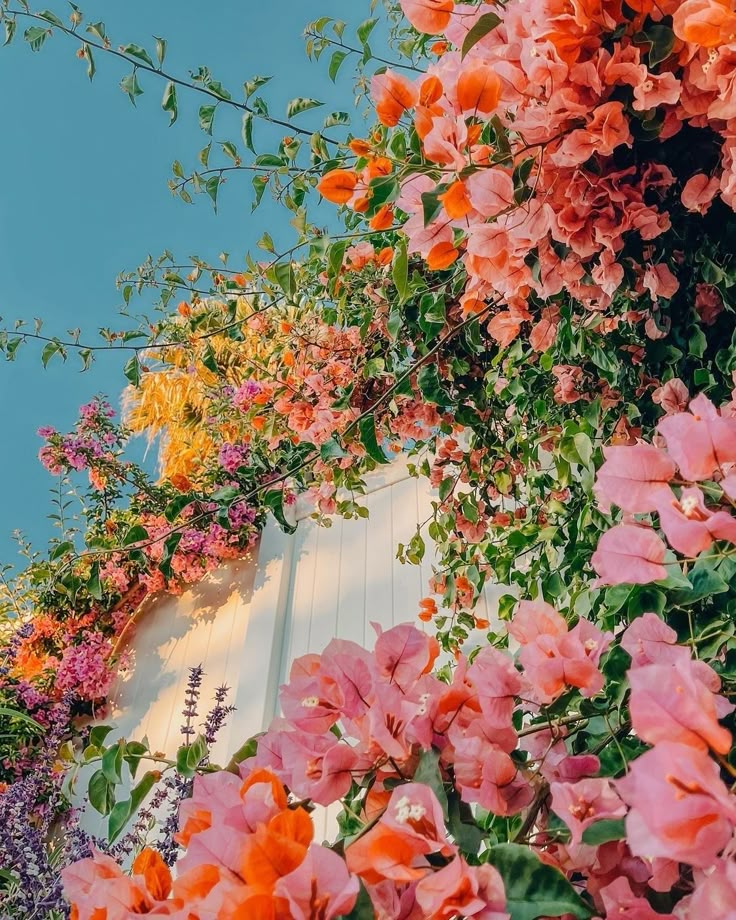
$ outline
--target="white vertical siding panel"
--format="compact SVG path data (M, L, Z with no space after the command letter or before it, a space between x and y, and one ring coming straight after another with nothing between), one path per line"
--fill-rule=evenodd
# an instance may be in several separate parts
M384 630L393 626L393 597L392 572L398 562L395 558L396 546L393 540L392 525L391 488L383 488L367 496L366 506L369 510L365 559L365 598L363 632L363 644L369 648L373 647L375 640L375 632L370 624L376 621Z
M334 518L331 526L326 528L316 528L312 522L312 528L319 531L315 568L314 589L312 593L308 643L308 652L320 652L338 633L338 616L341 576L352 577L352 572L343 572L341 566L343 543L343 518ZM352 547L348 547L345 552L350 552Z
M339 578L339 592L337 612L337 637L350 640L362 645L364 641L366 614L366 584L367 576L366 567L369 532L369 522L367 518L343 522L341 530L341 548Z
M392 599L393 605L392 626L409 621L414 622L418 611L418 602L420 598L421 571L419 567L408 563L402 564L396 559L393 565ZM391 545L394 552L398 542L406 545L415 534L417 525L417 503L416 484L414 479L409 478L391 487L392 535Z

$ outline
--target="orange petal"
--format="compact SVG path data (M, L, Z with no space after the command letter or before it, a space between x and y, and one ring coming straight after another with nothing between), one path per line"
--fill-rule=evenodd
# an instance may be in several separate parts
M325 174L317 185L317 189L324 198L336 204L345 204L350 200L357 184L358 178L356 173L346 170L335 169Z

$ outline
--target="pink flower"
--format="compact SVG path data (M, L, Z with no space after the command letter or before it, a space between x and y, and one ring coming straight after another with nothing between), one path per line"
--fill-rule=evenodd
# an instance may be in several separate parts
M703 681L701 663L681 656L669 663L651 664L631 669L628 676L631 687L630 713L634 730L641 739L649 744L670 741L707 751L709 747L721 754L727 754L732 744L731 733L717 722L724 713L715 695Z
M714 512L706 508L702 491L696 487L683 488L679 501L672 493L658 496L658 509L660 524L670 545L679 552L692 557L709 548L716 539L736 543L736 518L724 510Z
M718 861L710 872L695 874L695 889L692 895L681 902L678 906L688 911L682 917L703 918L712 918L716 920L733 920L735 915L736 895L736 862L732 858Z
M656 404L660 405L668 415L679 412L684 412L687 408L690 398L689 392L685 384L678 378L673 378L653 391L652 396L652 401Z
M602 535L590 562L599 577L597 582L602 585L629 584L645 584L666 578L666 570L663 564L666 552L666 546L652 528L633 524L620 524L610 529Z
M344 860L331 850L322 846L312 845L307 851L305 858L298 868L277 880L274 890L274 896L287 899L293 920L313 920L318 917L322 920L330 920L350 913L357 899L359 888L358 879L349 873Z
M586 828L598 821L625 817L627 808L614 789L610 780L606 778L585 778L573 783L554 782L549 786L552 797L552 809L571 831L571 846L578 846L582 841L582 835Z
M682 195L682 203L686 209L703 214L707 212L713 199L719 190L720 184L717 176L709 177L702 173L697 173L688 180L683 188Z
M466 918L476 917L480 920L508 920L510 915L505 911L506 900L503 882L497 870L488 864L476 867L469 866L459 855L447 865L420 880L415 891L416 902L421 910L421 916L435 920L452 920L461 915Z
M435 638L426 635L410 624L402 624L383 633L378 626L374 625L378 632L374 653L376 664L380 674L394 682L405 692L424 674L430 670L439 652L439 646Z
M514 204L514 187L512 177L505 171L499 168L481 169L469 177L466 184L469 197L474 208L485 218L494 217Z
M649 72L645 80L635 85L634 90L634 101L631 106L638 111L645 111L663 104L674 104L679 102L681 86L680 81L670 72L658 75Z
M643 280L643 285L650 293L653 300L662 297L666 299L671 299L680 287L679 282L667 265L663 263L648 266L645 272Z
M677 633L655 614L648 612L635 619L622 635L620 645L632 658L632 667L636 668L655 663L670 664L682 658L690 658L689 650L677 644Z
M615 782L616 789L630 808L626 821L627 839L632 853L645 858L664 857L704 868L712 865L731 838L736 824L736 805L720 778L718 765L706 754L690 746L669 742L662 742L631 762L629 774Z
M658 429L666 440L668 452L677 464L684 478L690 481L697 481L711 478L715 471L722 469L723 465L736 462L736 419L720 416L712 402L701 393L690 402L689 411L668 416L658 422Z
M713 325L716 321L718 317L724 310L724 306L718 289L711 285L701 283L696 285L695 308L699 316L702 323L707 326Z
M676 920L675 915L671 914L665 914L655 911L645 897L638 897L633 893L630 881L623 875L600 890L600 895L607 917L613 917L618 916L627 920Z
M593 696L603 688L603 676L597 666L613 635L604 634L591 622L583 619L569 632L565 621L549 604L521 602L509 627L509 633L523 646L518 656L526 677L540 702L550 703L569 686L577 687L584 696Z
M676 474L676 466L666 452L648 444L637 444L633 446L617 446L604 448L605 462L598 471L593 491L602 510L608 512L612 503L625 511L637 514L656 510L658 497L663 493L671 494L668 484Z

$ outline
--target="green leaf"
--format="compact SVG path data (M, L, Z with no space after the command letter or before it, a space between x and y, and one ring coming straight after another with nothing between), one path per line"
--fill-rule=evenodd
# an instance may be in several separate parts
M582 842L589 845L598 846L609 842L625 838L625 821L623 817L619 819L607 819L596 822L586 828L582 835Z
M124 375L133 386L138 387L141 380L141 369L139 360L137 354L134 354L124 366L123 371Z
M424 192L421 195L423 210L423 218L424 226L427 227L439 212L442 206L436 191Z
M143 62L152 68L154 68L153 61L147 51L140 46L133 44L128 44L121 49L122 53Z
M108 821L108 840L111 844L117 839L152 788L157 779L157 774L150 770L133 789L129 800L117 802L112 809Z
M105 740L113 729L112 726L102 725L96 725L90 730L89 745L101 748Z
M178 116L178 109L176 87L171 80L166 85L162 100L162 109L170 114L170 126L176 121Z
M672 599L675 604L685 606L707 597L728 591L729 585L715 569L713 560L698 560L688 574L688 578L692 586L692 590L687 590L675 592Z
M377 24L378 20L376 19L366 19L356 28L356 34L361 44L365 44L367 41L371 33Z
M482 15L468 32L463 42L461 56L463 59L476 44L499 25L502 20L497 14L490 12Z
M148 538L149 534L145 527L141 525L133 525L128 530L123 540L123 546L127 546L144 541Z
M128 822L132 813L130 800L123 800L115 803L110 812L108 820L108 841L111 843L118 837Z
M273 274L276 281L287 296L293 297L296 292L296 280L292 263L291 262L285 263L281 262L273 266Z
M333 53L328 68L328 74L333 83L335 82L339 69L343 62L348 56L348 52L339 50L338 50Z
M47 21L60 28L64 28L63 22L55 14L48 10L41 10L37 15Z
M253 140L253 123L254 117L252 112L246 112L243 116L241 130L243 141L248 149L255 153L255 150Z
M15 19L5 19L3 23L4 25L5 37L3 45L7 45L11 43L15 35L17 26Z
M290 118L303 112L322 106L323 103L315 99L303 97L296 97L288 103L286 111L287 118Z
M208 135L212 135L213 125L216 108L216 105L202 105L199 109L198 115L200 128Z
M41 357L43 367L46 368L49 362L53 356L61 352L63 355L63 350L61 344L57 341L51 341L44 346Z
M439 379L437 363L424 364L420 369L417 376L417 383L422 394L427 401L439 406L448 406L450 401L441 384Z
M17 719L27 724L36 731L40 732L44 732L43 727L29 715L12 707L4 706L0 706L0 722L3 718L8 719Z
M359 420L358 425L360 441L368 454L373 460L380 464L390 463L383 450L378 443L376 433L375 419L372 412Z
M162 38L154 36L156 45L156 55L159 67L162 67L166 55L167 45L167 41Z
M39 26L30 26L24 33L24 38L33 52L39 51L50 34L50 30Z
M448 800L439 766L440 752L433 748L421 753L413 779L417 783L422 783L430 787L434 793L442 808L446 821L449 817L449 809Z
M143 91L138 82L137 73L135 70L130 74L126 75L121 81L120 85L123 90L129 97L131 102L135 105L137 97L143 94Z
M99 561L94 561L91 567L89 576L86 584L87 590L91 597L97 600L102 600L103 594L100 578L100 568Z
M408 265L407 244L406 239L402 234L395 248L392 269L392 278L396 287L399 298L399 304L403 304L409 296L408 273Z
M670 56L674 46L675 36L671 26L660 24L650 24L643 34L646 41L650 42L649 61L649 66L652 67L660 63Z
M345 456L345 452L336 438L334 436L320 446L320 456L322 460L326 462L332 459L339 459Z
M573 437L573 441L576 453L582 464L586 466L590 465L593 453L593 447L592 442L589 436L583 432L578 432Z
M173 523L178 519L182 511L192 503L194 499L190 495L182 494L177 496L168 503L164 511L164 515L167 521Z
M526 846L506 843L491 847L489 861L497 870L503 879L507 899L506 908L512 920L536 920L540 917L558 917L569 914L578 920L587 920L592 916L592 912L579 897L572 886L559 870L540 862L537 856Z
M198 735L193 743L188 746L187 761L188 768L194 771L208 755L208 748L203 735Z
M121 740L107 748L102 756L101 769L104 776L110 783L119 784L122 780L121 768L122 770L124 742Z
M290 534L296 532L296 526L287 520L284 512L283 497L283 489L273 489L265 492L263 499L264 504L273 514L280 526L286 533Z
M54 561L67 554L74 551L75 547L73 541L63 541L55 546L50 555L49 560Z
M174 554L182 537L182 531L177 531L170 534L164 541L164 551L161 559L159 563L158 568L166 578L171 578L173 574L173 570L171 565L171 561Z
M108 815L111 811L115 803L115 794L114 785L107 779L102 770L97 770L90 778L88 786L87 797L92 807L102 815Z

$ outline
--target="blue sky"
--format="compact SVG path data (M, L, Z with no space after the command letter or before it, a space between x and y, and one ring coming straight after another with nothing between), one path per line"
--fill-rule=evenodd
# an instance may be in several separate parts
M100 326L118 327L121 298L113 283L117 274L168 248L179 257L194 253L213 260L224 250L231 253L231 268L267 229L277 240L286 238L288 216L267 202L251 216L248 178L237 177L224 192L217 217L202 197L189 207L171 196L166 184L174 158L190 164L206 140L196 124L196 102L180 97L181 115L173 128L159 106L164 84L142 74L144 93L134 110L118 85L125 65L98 55L98 73L91 85L73 43L56 35L36 55L21 41L0 50L0 82L3 92L3 142L0 146L0 314L4 320L44 318L44 332L60 335L79 326L91 340ZM236 89L253 74L275 75L265 93L279 114L294 95L324 99L326 108L299 116L306 127L336 108L353 111L347 62L338 88L326 76L326 59L315 65L306 59L302 34L305 23L324 14L346 19L346 0L279 0L278 4L238 0L126 0L115 4L92 0L81 4L88 22L103 19L114 45L132 42L153 48L152 34L168 39L167 70L182 74L204 63L224 85ZM9 534L19 528L41 549L51 534L49 489L57 484L37 463L37 426L49 424L66 431L74 422L78 406L97 392L109 393L116 405L123 385L122 354L101 354L91 371L80 373L78 359L41 368L39 348L28 346L14 363L0 362L0 420L4 434L0 460L0 476L4 486L0 508L0 563L18 561L17 549ZM368 0L351 0L348 13L355 24L370 14ZM239 120L231 121L227 133L215 130L215 139L239 138ZM50 7L63 19L68 15L63 3Z

